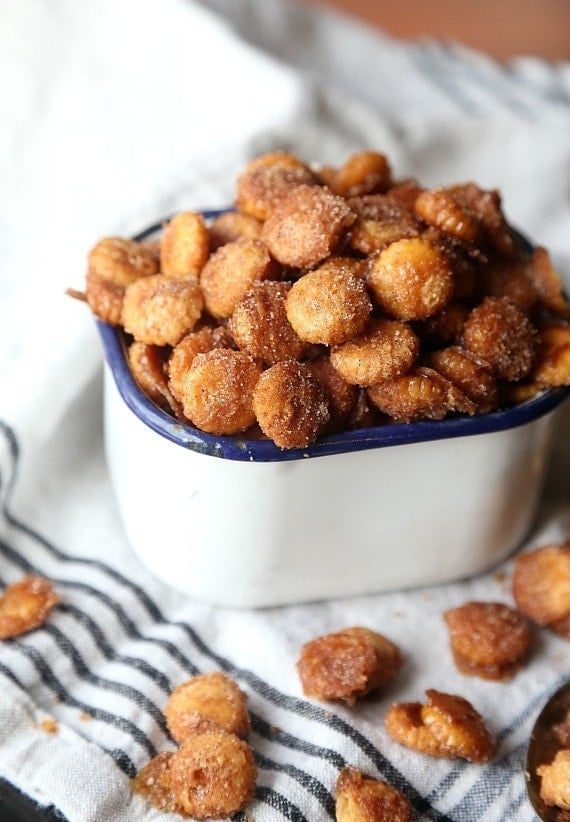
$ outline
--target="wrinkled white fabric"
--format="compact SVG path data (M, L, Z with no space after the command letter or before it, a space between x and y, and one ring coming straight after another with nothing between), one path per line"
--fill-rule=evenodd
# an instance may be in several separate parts
M470 581L423 590L253 611L229 611L198 604L158 583L135 559L121 529L104 461L101 412L101 350L88 309L63 295L66 287L82 288L87 249L102 235L133 233L181 208L212 208L231 202L235 177L248 158L271 148L290 148L306 159L335 164L362 147L386 152L397 174L436 184L470 179L501 190L507 217L528 236L548 249L569 284L570 66L523 58L505 66L453 44L401 42L338 15L274 0L142 0L26 0L5 0L0 6L0 463L0 584L6 584L31 571L54 579L62 600L45 628L0 646L0 774L43 805L52 805L71 822L167 819L129 792L128 776L147 762L155 749L173 748L159 716L170 688L197 671L228 670L248 693L254 723L251 741L259 758L258 792L248 811L257 820L331 818L334 781L344 761L399 785L410 797L420 818L458 820L533 819L524 791L523 760L531 724L545 698L569 671L569 645L557 636L541 633L528 666L508 685L469 679L469 696L502 742L497 762L484 767L419 757L389 742L381 718L391 701L418 699L428 687L464 694L466 681L455 670L441 623L442 611L469 598L510 600L511 559L500 570ZM376 699L351 708L304 701L294 667L300 645L310 638L348 624L377 626L402 647L407 661L401 676ZM565 407L537 522L523 549L570 536L570 415ZM56 720L58 733L47 734L40 723L48 716Z

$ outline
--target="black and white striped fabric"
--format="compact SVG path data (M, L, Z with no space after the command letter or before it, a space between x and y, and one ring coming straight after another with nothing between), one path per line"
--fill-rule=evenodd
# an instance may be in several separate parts
M129 779L159 750L173 749L161 711L172 688L197 673L221 669L234 677L248 696L259 777L253 804L237 819L265 822L334 820L334 782L347 763L392 783L408 796L419 819L459 822L534 819L524 787L524 761L530 728L547 696L570 674L570 646L560 638L540 632L527 667L508 685L459 676L451 658L441 612L470 598L509 602L512 561L477 579L436 588L253 611L219 609L196 603L156 581L136 560L122 532L105 466L101 414L101 355L88 312L62 295L65 286L81 287L86 249L102 234L134 232L179 208L211 208L229 202L236 173L250 155L278 146L290 147L302 156L335 163L362 147L377 147L389 154L398 172L436 183L471 178L503 190L507 214L530 236L551 249L563 275L569 276L570 67L523 59L506 67L448 44L402 44L334 15L294 7L282 0L165 1L160 4L104 0L79 5L70 0L8 0L1 6L0 65L9 93L3 127L10 156L0 156L4 233L0 246L0 586L31 572L52 579L62 600L42 629L0 644L0 775L68 822L134 822L178 818L159 813L130 792ZM301 644L318 635L357 623L381 631L400 646L407 660L401 674L376 697L350 707L305 699L294 668ZM382 720L391 702L421 700L427 687L464 695L483 714L500 743L496 761L484 766L422 757L392 743ZM570 535L570 453L566 410L535 528L524 549ZM41 729L47 718L56 720L57 734ZM248 98L235 107L236 88Z

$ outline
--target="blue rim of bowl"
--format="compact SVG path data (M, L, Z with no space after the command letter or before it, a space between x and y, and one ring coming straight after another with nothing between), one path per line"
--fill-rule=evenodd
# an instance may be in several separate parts
M400 445L497 432L522 426L549 413L570 396L570 387L549 389L529 400L500 410L473 416L459 415L436 421L421 421L409 423L391 423L322 436L304 449L282 449L270 440L211 435L176 419L163 411L144 394L132 376L126 356L126 336L121 329L96 320L97 326L104 350L105 358L119 393L128 408L145 424L154 431L172 442L188 449L209 455L238 461L277 462L354 452ZM137 241L146 240L161 229L164 220L135 235ZM203 211L205 219L214 218L228 209Z

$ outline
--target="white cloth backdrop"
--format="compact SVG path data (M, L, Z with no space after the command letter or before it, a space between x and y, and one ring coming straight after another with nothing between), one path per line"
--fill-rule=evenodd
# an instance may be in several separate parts
M252 155L282 146L307 158L335 164L362 147L386 151L397 173L435 184L471 179L502 190L507 215L524 233L550 248L563 275L570 279L570 64L548 65L529 56L501 67L483 55L436 41L415 44L397 41L332 13L310 11L282 0L85 0L1 0L0 11L0 581L3 586L31 571L53 579L63 600L43 629L0 645L0 773L43 805L53 805L71 822L166 819L129 792L128 777L157 750L171 747L159 712L171 688L197 671L226 670L248 692L260 775L251 813L257 821L333 819L332 786L344 762L387 779L406 791L420 818L443 820L514 820L528 822L534 817L524 795L523 763L529 728L543 701L569 671L570 644L545 632L538 635L529 665L508 686L460 676L452 666L441 611L471 598L510 602L511 560L501 570L467 582L424 590L254 611L229 611L197 604L154 581L131 554L118 519L104 461L101 414L101 351L88 310L63 295L66 286L82 287L86 251L101 235L132 233L178 209L215 207L230 202L236 173ZM376 699L350 709L304 700L294 667L300 646L311 637L355 623L377 628L400 645L407 659L403 673ZM390 743L381 719L391 701L420 699L428 687L469 695L501 742L497 760L488 767L422 758ZM565 411L537 523L523 550L570 535L569 410ZM58 734L46 734L37 725L48 715L57 721Z

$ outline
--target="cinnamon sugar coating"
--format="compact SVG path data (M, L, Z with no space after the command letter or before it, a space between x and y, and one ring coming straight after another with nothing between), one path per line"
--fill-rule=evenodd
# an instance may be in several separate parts
M564 292L564 288L560 274L555 270L549 252L544 248L538 247L533 250L527 265L527 274L531 280L538 297L538 301L542 307L556 315L570 320L570 302Z
M257 239L242 238L233 242L226 243L211 255L201 271L200 283L206 309L214 318L223 319L230 317L237 303L255 281L274 278L278 272L265 244Z
M342 430L356 410L359 394L357 387L346 382L332 364L330 358L326 353L307 361L307 366L311 374L324 388L328 399L329 421L326 427L326 431L333 431Z
M147 244L120 237L107 237L98 241L88 254L88 271L110 282L124 287L140 278L159 273L159 264L154 250Z
M326 394L323 388L312 375L306 365L292 360L286 360L273 365L262 373L253 393L253 409L261 430L281 448L303 448L315 440L329 419L329 414Z
M331 254L337 247L346 230L354 222L355 216L343 198L332 193L329 189L314 185L300 185L275 204L263 226L262 237L274 258L284 265L299 268L314 266Z
M367 390L369 400L383 413L397 421L406 422L422 419L442 419L453 411L471 415L475 413L475 405L459 388L437 371L426 367L417 366L404 375L372 385Z
M257 775L253 752L243 738L249 733L250 722L245 695L234 680L219 671L195 676L174 689L163 711L171 735L180 745L176 752L167 751L161 752L142 768L131 782L131 788L159 810L197 819L232 816L244 809L252 797Z
M570 811L570 749L559 749L551 763L542 765L537 768L537 774L541 779L540 796L545 805L558 808L563 811Z
M86 276L86 300L90 307L94 315L104 322L116 326L121 326L122 307L125 290L125 286L120 285L109 280L93 272L88 272Z
M209 235L204 218L200 213L188 211L178 213L164 226L160 241L160 258L161 272L167 276L178 277L190 277L197 278L209 255L210 246Z
M320 176L333 193L338 194L345 198L384 192L391 186L391 170L387 157L379 152L370 150L358 152L348 157L342 165L337 168L323 168L320 172Z
M531 639L531 633L525 619L515 610L502 603L470 601L459 607L446 611L444 617L448 627L455 662L462 673L476 675L485 679L498 680L510 679L520 666L527 652Z
M248 163L237 179L235 201L238 211L262 221L266 219L277 202L299 185L312 185L318 183L318 178L308 165L292 154L284 151L276 151L261 155Z
M437 246L420 238L406 238L395 241L373 258L368 273L367 282L377 305L391 317L404 321L424 319L440 311L452 299L454 286L453 272L446 256Z
M291 287L291 283L265 280L254 284L244 295L236 305L230 319L229 326L237 346L265 365L270 366L286 359L300 360L309 346L301 339L289 321L286 311L286 303Z
M420 193L425 189L416 179L408 179L396 182L390 187L386 193L389 198L395 201L409 210L413 212L415 204Z
M519 250L519 242L507 221L502 209L501 196L497 190L486 190L471 182L462 184L451 186L446 189L460 203L471 210L477 217L484 240L495 250L506 257L515 257Z
M507 381L516 381L522 379L530 372L536 356L536 345L537 339L536 330L526 315L521 312L508 297L487 297L472 310L463 327L464 346L489 364L496 376Z
M467 700L459 696L443 693L430 688L426 693L428 700L427 704L415 703L401 703L392 705L385 717L385 725L390 735L395 741L420 753L443 758L461 758L480 764L487 762L493 757L495 750L495 743L486 726L482 717Z
M235 211L229 211L219 215L218 217L214 219L209 228L209 242L211 251L215 251L222 245L242 239L259 239L261 234L262 222L254 217Z
M435 227L444 233L464 243L471 243L477 239L479 232L479 222L475 213L467 204L463 203L451 192L440 188L427 190L420 193L415 202L414 207L417 214L429 224Z
M485 413L492 410L498 406L500 397L497 381L488 365L475 357L471 352L460 346L451 346L429 353L423 360L425 365L437 371L461 390L474 404L478 413Z
M196 355L200 353L204 354L218 348L236 348L231 334L226 327L205 325L198 329L188 333L180 341L172 350L167 365L168 387L174 397L181 403L184 390L184 384L187 373Z
M425 320L413 324L413 328L420 338L423 349L428 351L444 347L448 345L460 343L464 323L469 313L469 309L462 303L454 299L440 311Z
M244 431L256 422L253 407L254 392L261 373L261 367L246 353L229 349L219 348L195 356L185 378L182 389L181 399L185 415L203 431L219 435L233 435Z
M371 194L349 198L348 203L357 216L355 221L350 230L348 239L350 247L363 254L368 255L381 250L391 243L401 239L414 237L419 234L421 224L414 213L408 208L389 195Z
M531 381L540 388L552 386L564 386L570 384L570 325L549 325L540 329L540 341L537 347L535 362L529 376Z
M305 695L324 700L341 700L353 705L355 700L381 687L394 677L402 666L403 660L399 648L383 636L367 628L358 626L320 637L308 642L302 647L297 667Z
M169 732L176 742L182 743L195 734L216 728L235 734L241 738L246 738L250 729L250 719L247 707L247 697L234 680L219 671L196 676L176 687L171 694L163 711Z
M480 266L477 273L478 281L478 288L484 296L505 297L527 316L539 300L539 294L533 280L532 267L529 259L512 259L493 256Z
M166 411L179 412L179 406L170 389L167 373L168 349L142 342L135 341L128 347L128 361L133 376L146 395L161 408Z
M252 750L246 742L235 735L218 729L213 729L189 737L172 756L170 763L170 787L177 806L185 814L197 819L232 816L244 808L252 798L257 776L257 770Z
M346 767L340 773L335 786L336 800L336 822L405 822L411 822L414 818L412 807L403 794L398 790L384 781L372 778L363 774L355 768Z
M194 327L201 315L204 304L203 296L198 283L193 280L157 274L140 279L127 286L123 301L121 320L125 330L138 341L159 346L167 345L176 345L184 335Z
M387 158L380 151L356 152L337 166L311 166L289 151L272 151L251 160L236 180L235 209L208 220L196 211L182 211L164 225L160 239L138 242L118 237L103 238L89 253L85 293L69 288L67 293L88 304L99 319L125 330L132 373L144 392L168 414L211 433L272 437L280 447L304 447L322 435L394 422L440 419L452 414L482 414L528 400L546 389L570 385L570 304L547 250L524 244L505 218L499 193L470 182L428 189L413 179L394 181ZM253 361L260 384L257 411L228 422L240 404L213 377L193 371L195 358L217 349L237 349ZM299 398L290 395L290 370L295 370ZM244 400L249 404L252 390L248 383Z
M300 338L314 344L332 345L339 344L357 337L364 329L368 321L372 306L363 280L355 274L353 261L345 261L341 258L332 258L303 276L294 283L286 299L286 310L288 319Z
M419 339L409 325L398 321L384 318L371 319L361 335L349 341L332 347L330 354L331 362L345 380L351 384L365 386L372 386L384 380L390 380L407 372L416 360L419 353L420 345Z
M516 557L512 583L513 594L518 610L532 622L542 627L546 627L566 638L570 638L570 542L545 545Z
M0 639L5 639L17 637L39 627L45 622L54 606L59 602L59 597L54 590L51 582L43 577L27 576L19 581L8 586L0 597Z
M170 765L172 760L173 752L165 751L159 753L143 767L131 781L131 790L144 798L152 806L165 813L178 813L180 810L170 787Z
M86 277L86 299L94 314L104 321L114 325L120 325L121 319L122 303L126 286L138 279L158 273L160 264L153 250L146 244L119 237L108 237L100 240L88 253L88 269Z

